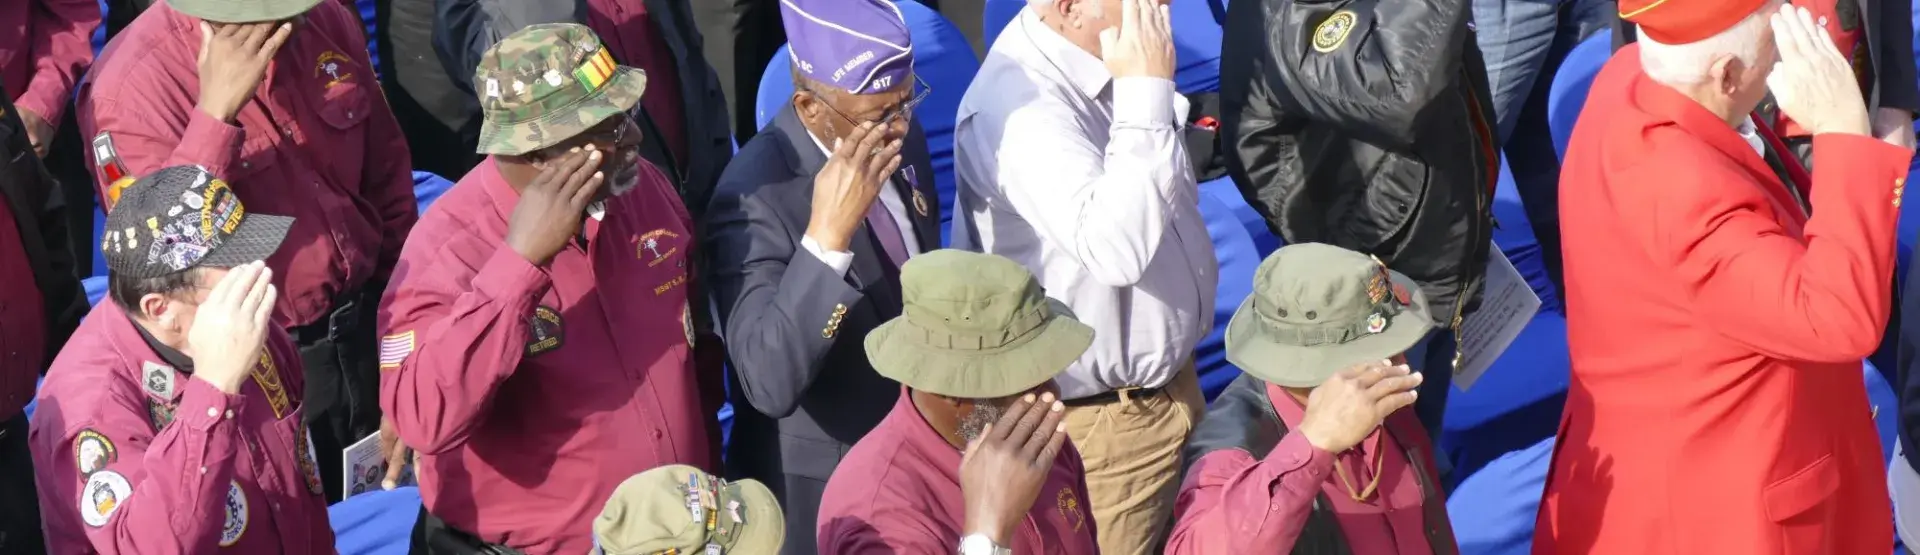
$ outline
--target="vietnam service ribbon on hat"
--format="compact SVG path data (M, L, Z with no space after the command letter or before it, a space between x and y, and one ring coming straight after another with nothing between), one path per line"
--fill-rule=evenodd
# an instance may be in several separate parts
M589 92L598 90L610 80L618 67L607 48L602 47L573 71L574 76Z

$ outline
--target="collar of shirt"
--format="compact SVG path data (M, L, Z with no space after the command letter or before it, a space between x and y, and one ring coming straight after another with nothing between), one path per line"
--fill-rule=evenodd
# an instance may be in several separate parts
M131 314L128 318L132 326L146 345L150 348L165 362L184 374L192 374L194 368L192 359L182 352L159 341L139 323L131 321Z
M1766 146L1763 138L1758 135L1751 114L1741 121L1739 125L1735 128L1740 137L1744 140L1759 154L1764 158L1766 154Z
M899 434L911 449L924 454L932 464L932 468L951 469L957 478L961 462L962 452L954 447L927 422L914 403L911 390L902 386L895 408L889 419L898 419L892 426L899 427Z
M1104 61L1071 42L1047 25L1030 6L1022 9L1018 19L1021 30L1042 56L1056 68L1088 98L1098 98L1113 79Z

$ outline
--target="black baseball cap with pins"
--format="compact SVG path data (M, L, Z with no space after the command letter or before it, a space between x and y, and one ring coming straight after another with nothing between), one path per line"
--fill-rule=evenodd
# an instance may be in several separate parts
M199 166L172 166L140 178L127 188L109 212L99 245L109 269L117 275L135 278L154 278L199 267L230 268L267 258L278 249L294 219L290 217L248 213L228 184Z

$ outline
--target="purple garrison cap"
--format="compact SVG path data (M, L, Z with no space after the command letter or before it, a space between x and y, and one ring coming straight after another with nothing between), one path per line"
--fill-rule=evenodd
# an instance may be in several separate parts
M890 0L780 0L783 24L790 43L791 62L811 79L856 94L873 94L907 82L912 78L912 49L909 33L899 8Z

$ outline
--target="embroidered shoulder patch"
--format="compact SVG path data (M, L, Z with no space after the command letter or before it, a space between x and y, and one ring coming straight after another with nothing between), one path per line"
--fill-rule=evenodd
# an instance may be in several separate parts
M79 501L79 509L84 522L89 526L98 528L105 525L119 506L127 500L132 493L131 485L125 477L115 471L103 470L90 475L82 489Z
M77 469L82 477L88 477L94 473L105 469L109 465L117 460L117 450L113 443L104 435L92 429L84 429L76 437L73 442L75 452Z
M562 317L555 309L547 306L537 306L530 318L529 327L529 340L526 346L526 354L530 356L548 352L561 347L564 341L564 327Z
M230 482L230 487L227 493L224 505L224 520L219 543L220 547L230 547L238 542L246 530L249 519L247 498L241 486L236 482Z

